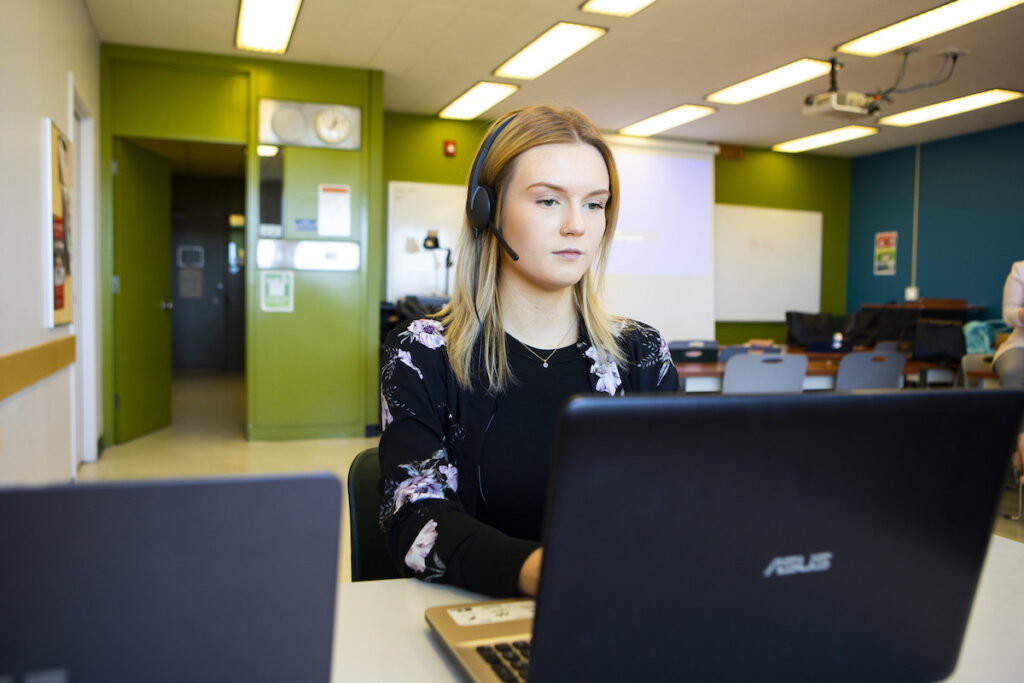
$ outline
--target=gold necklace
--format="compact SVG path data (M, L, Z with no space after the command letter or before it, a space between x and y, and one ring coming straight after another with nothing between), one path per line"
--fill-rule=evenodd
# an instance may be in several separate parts
M542 362L542 368L548 368L548 362L559 349L562 345L562 343L571 332L572 328L569 329L557 343L555 348L545 357L543 357L534 351L531 347L520 341L519 343L530 353ZM574 322L574 327L578 326Z

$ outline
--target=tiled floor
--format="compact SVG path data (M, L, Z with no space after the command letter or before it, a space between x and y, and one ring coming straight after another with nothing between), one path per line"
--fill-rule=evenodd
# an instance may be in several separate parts
M378 438L323 439L288 441L245 441L243 434L244 412L244 379L240 376L207 375L177 377L174 382L172 426L127 443L106 449L98 463L81 466L78 481L213 476L318 471L332 472L344 483L350 461L363 449L377 445ZM1009 485L1004 493L995 525L995 534L1024 543L1024 520L1013 521L1005 517L1017 511L1017 490ZM347 562L348 516L347 505L343 505L342 522L342 560L339 564L339 580L349 581L351 573Z
M351 460L363 449L377 445L378 438L350 438L285 441L247 441L244 437L244 378L240 375L198 375L176 377L173 385L171 426L129 442L105 449L97 463L81 465L77 479L82 482L130 479L192 477L319 471L333 472L344 483ZM341 533L343 561L339 563L339 580L349 581L351 573L347 560L348 518L347 504L343 504Z

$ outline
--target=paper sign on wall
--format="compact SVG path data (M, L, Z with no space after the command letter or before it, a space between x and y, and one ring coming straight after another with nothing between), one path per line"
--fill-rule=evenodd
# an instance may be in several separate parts
M318 199L318 231L321 236L344 237L351 236L351 191L348 185L331 185L323 184L319 186Z
M874 254L874 275L895 275L896 271L897 235L897 231L888 231L875 233Z
M294 273L290 271L279 271L265 270L260 272L261 312L294 312Z

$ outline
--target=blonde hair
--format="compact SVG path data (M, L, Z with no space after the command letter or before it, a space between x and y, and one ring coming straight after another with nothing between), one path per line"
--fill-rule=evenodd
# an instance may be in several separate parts
M487 136L507 122L495 139L480 170L479 183L494 188L496 199L495 228L500 231L504 193L519 155L532 148L548 144L580 143L592 145L602 156L608 169L610 197L605 205L606 227L595 263L574 287L574 301L577 313L591 343L603 362L623 363L624 355L617 342L620 319L607 313L602 304L604 276L610 245L614 236L619 204L619 187L617 171L611 151L598 129L580 112L574 109L534 106L512 111L495 121ZM458 255L453 292L449 304L437 314L445 328L446 344L453 372L461 386L469 388L477 380L489 391L500 392L513 380L507 357L498 285L501 248L493 232L485 229L476 241L469 223L465 221L457 246ZM479 249L478 283L474 283L474 264ZM481 367L475 367L479 353Z

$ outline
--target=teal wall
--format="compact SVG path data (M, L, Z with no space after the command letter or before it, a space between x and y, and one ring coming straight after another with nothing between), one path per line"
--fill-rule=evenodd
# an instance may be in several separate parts
M741 159L717 158L715 162L715 203L823 212L823 230L821 292L821 311L836 314L845 313L850 199L850 159L801 154L787 154L748 148ZM771 338L780 343L785 341L786 327L784 323L721 323L716 323L716 338L722 344L741 343L753 338Z
M258 272L251 257L246 271L247 433L251 438L285 438L327 436L363 436L366 426L377 423L377 328L383 287L384 231L382 163L383 133L382 76L380 72L258 59L148 49L108 44L101 47L102 97L103 233L104 386L106 435L113 435L113 292L113 244L111 162L114 137L126 136L245 144L250 151L256 149L258 100L264 98L356 105L362 109L362 138L360 151L288 149L290 181L305 183L302 187L284 187L285 214L315 216L315 193L305 186L317 181L352 185L353 238L361 247L363 265L357 273L296 271L294 314L266 314L259 311ZM259 157L250 153L247 158L247 253L255 256L259 213Z
M973 134L922 144L919 195L917 286L923 298L966 298L971 304L984 305L986 318L999 318L1003 284L1013 262L1024 258L1024 220L1020 209L1021 193L1024 186L1024 123ZM910 147L854 159L852 165L848 307L856 311L862 303L902 301L904 288L910 286L915 149ZM898 231L897 267L895 276L874 276L872 270L874 233L892 230Z

